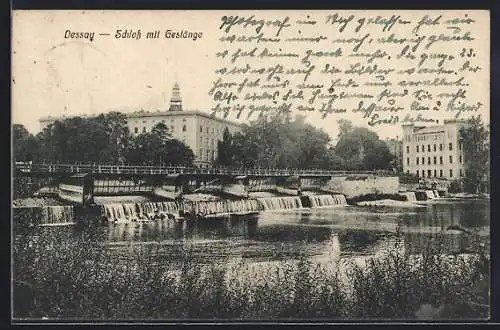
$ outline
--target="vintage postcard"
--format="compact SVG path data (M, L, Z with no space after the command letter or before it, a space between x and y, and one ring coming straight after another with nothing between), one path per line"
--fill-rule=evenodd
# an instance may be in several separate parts
M490 13L485 10L141 10L14 10L12 20L12 210L12 320L17 321L69 321L86 322L216 320L247 321L322 321L486 320L490 319Z

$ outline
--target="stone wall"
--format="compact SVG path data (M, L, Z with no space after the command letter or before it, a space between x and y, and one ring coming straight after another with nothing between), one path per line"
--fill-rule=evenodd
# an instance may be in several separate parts
M334 177L330 180L325 188L333 192L344 194L348 199L367 194L393 194L399 192L399 177L379 177L368 175L357 175L359 176L338 177Z

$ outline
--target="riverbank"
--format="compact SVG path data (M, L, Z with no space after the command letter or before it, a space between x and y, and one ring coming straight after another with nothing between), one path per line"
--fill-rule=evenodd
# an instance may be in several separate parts
M46 236L41 231L17 238L13 245L14 318L34 318L108 319L112 320L141 319L235 319L244 320L267 319L308 319L321 318L347 320L352 319L483 319L488 317L489 254L479 245L467 255L448 256L431 246L421 254L418 260L405 249L394 248L377 257L369 257L363 264L353 263L349 259L331 260L332 266L317 265L299 253L297 259L260 265L258 272L252 272L250 264L243 259L236 263L226 259L209 263L199 260L188 245L180 245L175 251L165 252L158 243L134 248L117 258L116 252L106 244L94 242L83 234L76 237Z

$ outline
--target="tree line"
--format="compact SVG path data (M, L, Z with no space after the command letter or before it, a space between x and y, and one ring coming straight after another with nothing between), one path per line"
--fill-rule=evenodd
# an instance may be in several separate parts
M15 161L24 161L62 163L91 163L98 162L104 164L156 165L161 164L192 166L195 157L193 152L188 146L172 137L166 125L162 123L156 124L151 131L134 136L130 134L127 124L126 115L118 112L113 112L90 118L74 117L52 123L35 136L27 131L23 125L13 124L13 157Z
M214 164L222 166L248 167L283 168L307 168L350 170L392 169L394 164L394 157L385 142L379 139L377 134L363 127L355 127L350 121L344 120L339 121L340 130L337 138L337 142L334 146L330 137L326 132L305 122L305 116L298 116L293 120L288 116L277 114L261 117L242 127L241 131L231 135L227 129L218 145L218 156Z
M222 140L218 141L218 156L212 165L229 167L300 168L308 169L313 168L335 170L359 170L392 169L401 174L401 168L385 142L381 140L375 132L363 127L357 127L347 120L338 120L339 132L335 144L327 133L305 122L305 116L297 116L293 121L289 115L274 114L261 117L243 126L240 132L231 135L226 128ZM155 125L151 131L134 136L129 133L126 116L118 111L88 118L76 117L54 122L36 135L29 133L23 125L13 124L13 160L18 161L49 162L55 163L96 162L106 164L156 165L160 164L192 166L195 158L193 151L182 142L173 138L167 126L161 122ZM460 141L463 145L464 159L466 166L465 177L458 182L462 190L473 192L486 190L489 183L490 164L489 159L489 129L478 116L470 119L468 125L460 131Z

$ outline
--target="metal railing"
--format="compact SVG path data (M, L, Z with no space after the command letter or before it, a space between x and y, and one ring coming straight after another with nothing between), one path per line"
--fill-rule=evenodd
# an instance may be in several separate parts
M318 169L270 168L227 168L223 167L209 168L200 168L180 166L167 166L161 165L157 166L139 165L117 165L85 164L41 164L15 163L16 170L26 173L69 173L76 174L80 173L105 174L136 174L141 175L160 174L206 174L240 176L256 175L259 176L289 176L300 175L323 176L360 175L375 175L380 176L395 175L394 172L385 170L361 171L329 170Z

